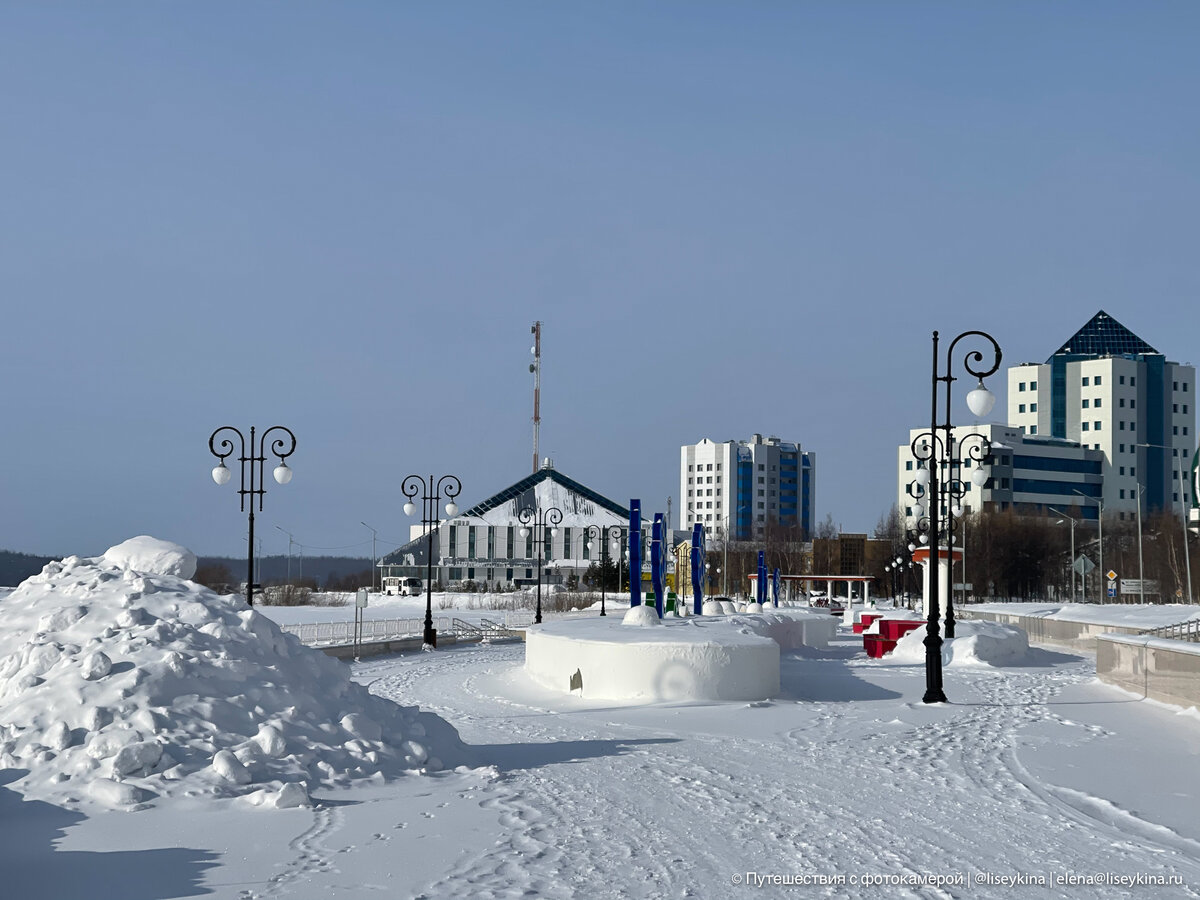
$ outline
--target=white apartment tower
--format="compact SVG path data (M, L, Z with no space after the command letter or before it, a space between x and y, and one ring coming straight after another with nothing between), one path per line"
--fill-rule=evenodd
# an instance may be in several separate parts
M697 443L681 446L679 528L684 531L699 521L709 534L729 534L733 540L750 540L765 529L768 523L776 522L785 527L801 527L809 535L815 525L815 453L801 450L800 444L754 434L749 442L727 441L718 443L706 438Z
M1008 421L1027 435L1065 440L1102 452L1103 500L1105 510L1123 519L1135 515L1140 491L1143 511L1179 509L1181 503L1190 508L1194 501L1188 472L1195 445L1195 366L1171 361L1101 310L1043 364L1027 363L1008 369ZM1094 518L1098 507L1081 501L1089 518Z

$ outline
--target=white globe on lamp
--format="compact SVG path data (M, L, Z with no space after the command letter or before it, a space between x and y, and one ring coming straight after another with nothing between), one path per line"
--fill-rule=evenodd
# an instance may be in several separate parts
M282 462L279 466L275 467L273 471L273 476L276 482L282 485L289 483L293 475L293 471L287 466L286 462Z
M211 474L213 479L216 484L221 485L228 483L231 478L231 472L224 464L223 459L218 466L214 467Z
M445 505L445 512L448 517L453 517L457 515L459 511L458 505L451 501Z
M995 397L986 387L981 378L977 387L968 393L966 399L968 407L975 416L979 418L986 417L994 407Z
M972 474L972 482L977 486L982 487L987 481L989 476L987 470L981 466L975 469Z
M922 467L918 468L915 477L915 481L919 484L923 486L927 485L930 479L930 474L928 468Z
M406 516L412 516L415 512L415 505L410 501L403 504L403 511Z

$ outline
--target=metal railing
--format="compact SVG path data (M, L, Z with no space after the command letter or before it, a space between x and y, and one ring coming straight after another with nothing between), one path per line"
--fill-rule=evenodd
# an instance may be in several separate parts
M281 626L282 631L295 635L304 645L317 646L351 644L355 639L355 629L353 620L348 622L291 624ZM519 634L506 626L484 619L477 625L457 618L435 617L432 622L439 634L452 634L461 639L498 640L518 638ZM423 637L424 621L423 617L403 619L363 619L359 639L363 642Z
M1192 642L1200 642L1200 620L1192 620L1182 623L1158 627L1141 632L1141 636L1154 637Z

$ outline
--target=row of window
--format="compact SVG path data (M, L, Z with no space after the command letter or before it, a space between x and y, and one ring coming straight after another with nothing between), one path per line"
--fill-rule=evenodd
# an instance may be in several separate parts
M535 528L530 528L525 538L520 538L517 526L450 526L447 536L447 555L452 558L458 557L461 531L465 528L467 532L467 559L515 558L519 540L523 546L523 558L532 558L536 555L535 546ZM551 559L556 546L568 556L573 558L592 559L592 552L588 545L592 539L587 529L576 529L574 535L571 527L560 528L560 537L554 537L547 529L543 558ZM487 556L477 556L477 531L482 528L487 530ZM503 545L505 549L503 556L497 556L496 533L499 529L503 531ZM624 542L628 530L622 530L620 541ZM605 528L608 535L615 529Z
M689 464L688 469L689 472L698 471L713 471L714 467L712 463L706 464L697 464L695 465ZM721 470L721 464L717 463L715 471L720 472Z
M1029 412L1037 412L1037 403L1029 403ZM1018 409L1018 413L1026 413L1026 404L1019 404Z
M698 476L694 479L691 477L688 478L688 484L698 483L702 484L705 483L710 484L714 483L713 476ZM721 484L721 476L717 474L715 483L719 485Z
M1029 390L1033 391L1037 391L1037 381L1030 381L1029 384ZM1018 391L1023 393L1026 389L1026 383L1021 381L1018 385Z

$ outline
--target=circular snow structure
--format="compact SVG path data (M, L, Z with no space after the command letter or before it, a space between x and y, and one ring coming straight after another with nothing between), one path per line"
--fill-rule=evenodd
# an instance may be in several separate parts
M780 688L780 643L733 619L694 617L664 619L658 627L624 627L620 622L598 618L556 621L530 627L527 632L525 670L533 680L550 689L566 692L576 690L589 699L638 701L737 700L762 700L776 695Z

